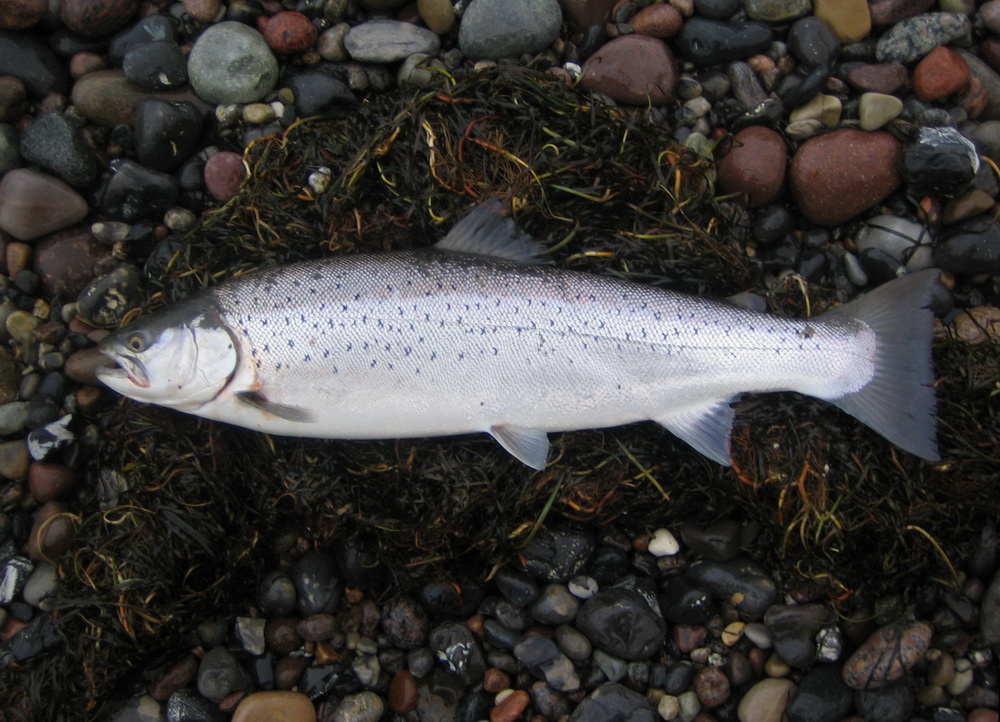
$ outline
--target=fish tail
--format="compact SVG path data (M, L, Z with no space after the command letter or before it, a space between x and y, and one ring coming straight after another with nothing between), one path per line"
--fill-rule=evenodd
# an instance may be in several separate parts
M927 269L892 281L830 313L830 315L851 317L867 324L875 332L877 343L874 377L866 386L857 391L829 401L870 427L899 447L929 461L939 460L936 432L936 402L931 352L933 333L933 313L928 309L939 272L935 269Z

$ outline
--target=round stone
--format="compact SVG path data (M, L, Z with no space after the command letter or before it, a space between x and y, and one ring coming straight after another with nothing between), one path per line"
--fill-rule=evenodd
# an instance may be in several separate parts
M780 195L784 185L787 159L787 152L784 140L776 131L760 126L752 126L742 130L734 137L729 151L717 164L719 189L726 193L745 194L750 207L759 207L774 202Z
M314 722L317 718L315 708L311 700L304 693L293 691L266 691L255 692L243 698L233 714L232 722Z
M23 157L43 171L55 175L76 188L87 189L96 182L98 175L98 165L93 152L80 135L78 127L63 112L52 111L38 116L24 132L22 136L20 150Z
M175 42L164 40L134 45L126 54L123 61L123 70L128 80L143 87L156 90L180 87L187 82L187 73L185 57L181 49Z
M651 609L647 602L637 591L621 588L602 589L583 604L577 616L576 626L596 647L625 660L636 660L647 659L658 652L666 636L666 625L662 617Z
M382 628L393 646L406 650L416 649L424 644L429 630L430 620L426 612L411 596L400 596L392 599L384 608L381 622Z
M813 15L825 22L834 33L842 44L857 43L870 35L872 25L868 0L813 0Z
M62 503L51 501L44 504L36 514L28 539L28 554L32 559L42 561L55 561L57 557L69 548L75 536L76 530L76 518Z
M670 38L678 33L683 23L683 16L674 6L664 3L657 3L646 7L639 10L630 22L633 29L636 33L661 38Z
M63 464L52 462L43 462L35 461L29 466L28 477L29 488L33 497L41 503L63 499L69 495L75 487L79 477L77 473Z
M318 31L315 25L302 13L291 11L282 11L270 17L261 17L258 21L258 26L267 44L274 52L285 55L304 52L314 45L318 35Z
M706 66L738 60L744 60L756 54L765 52L770 46L773 35L769 26L763 23L750 21L738 22L722 22L696 17L686 21L676 39L677 46L683 56L697 65Z
M103 126L132 125L135 106L146 96L145 91L128 81L123 71L115 69L91 72L80 77L73 86L72 99L75 108L86 118L92 122Z
M452 0L417 0L417 8L421 18L430 30L440 35L445 35L450 32L456 20L456 15Z
M644 106L648 104L659 106L672 102L675 97L678 75L675 60L668 46L657 38L637 34L619 37L607 43L591 56L584 65L581 83L587 90L605 95L620 103Z
M967 85L970 79L970 72L968 64L959 54L945 47L937 47L925 56L914 68L912 78L914 93L922 100L929 102L943 99Z
M400 669L394 675L390 683L388 691L388 703L391 710L397 715L405 715L416 709L419 699L419 692L416 679L410 671L405 669Z
M208 102L219 104L253 102L261 99L273 89L278 77L278 63L263 36L255 30L235 21L226 21L211 26L203 32L194 45L188 59L188 74L191 84L199 97Z
M859 102L859 115L861 128L866 131L873 131L878 129L901 114L904 107L902 101L896 96L881 93L867 92L861 95Z
M898 169L901 151L900 143L888 133L880 132L869 133L852 129L839 129L806 141L793 156L790 171L791 190L800 210L810 221L822 225L837 225L852 218L882 201L900 185L901 180Z
M0 28L11 30L21 30L32 26L39 22L45 16L49 3L45 0L5 0L0 6Z
M390 63L399 61L413 54L435 55L440 48L440 39L434 32L405 22L384 19L365 22L351 28L344 38L344 45L351 58L357 62L376 63Z
M70 31L85 37L99 37L109 35L125 25L135 13L139 4L138 0L62 0L59 9L60 17Z
M206 187L217 200L225 202L236 196L239 192L246 175L246 171L241 154L229 151L221 151L212 156L206 163L204 174Z
M466 9L459 28L459 44L463 53L472 60L495 60L501 58L514 58L526 53L535 53L545 49L557 38L562 22L562 14L558 0L474 0Z
M787 679L769 678L760 681L753 685L744 695L737 708L737 715L740 722L781 722L788 705L789 698L794 689L793 681Z
M40 279L43 292L50 296L58 294L66 298L75 298L94 276L95 263L109 255L110 250L99 243L89 231L80 228L63 231L49 236L37 243L33 257L33 269Z
M126 313L140 304L142 275L134 266L123 264L114 270L91 281L81 292L78 298L78 314L81 319L98 328L113 328L118 326Z
M9 171L0 181L0 229L21 240L29 241L51 232L63 229L82 221L89 210L86 201L64 182L58 179L31 169L22 168Z

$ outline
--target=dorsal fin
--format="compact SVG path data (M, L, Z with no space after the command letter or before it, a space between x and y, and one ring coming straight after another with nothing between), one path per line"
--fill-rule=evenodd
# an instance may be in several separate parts
M510 217L503 214L501 204L495 199L490 199L471 210L456 223L445 237L434 246L438 249L491 256L526 263L540 263L539 254L543 247L528 235L519 231Z

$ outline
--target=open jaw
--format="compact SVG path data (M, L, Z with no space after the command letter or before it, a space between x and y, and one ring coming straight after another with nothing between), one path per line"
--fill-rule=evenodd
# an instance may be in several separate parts
M131 383L142 388L148 388L150 383L148 374L142 362L134 357L115 354L111 352L103 351L110 363L97 368L97 376L102 379L121 378L128 378Z

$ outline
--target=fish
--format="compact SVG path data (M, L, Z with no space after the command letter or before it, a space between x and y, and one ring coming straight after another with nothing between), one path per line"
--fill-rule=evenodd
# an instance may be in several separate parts
M848 413L902 449L928 461L938 460L930 303L938 271L929 269L903 276L814 318L788 318L620 278L539 263L540 244L520 231L495 200L474 207L434 246L412 250L335 256L264 268L220 282L110 333L98 346L109 362L97 372L101 382L128 398L269 434L330 439L392 439L486 433L526 466L542 470L548 461L549 433L609 427L654 420L712 461L730 466L734 404L745 393L791 391L821 399Z

